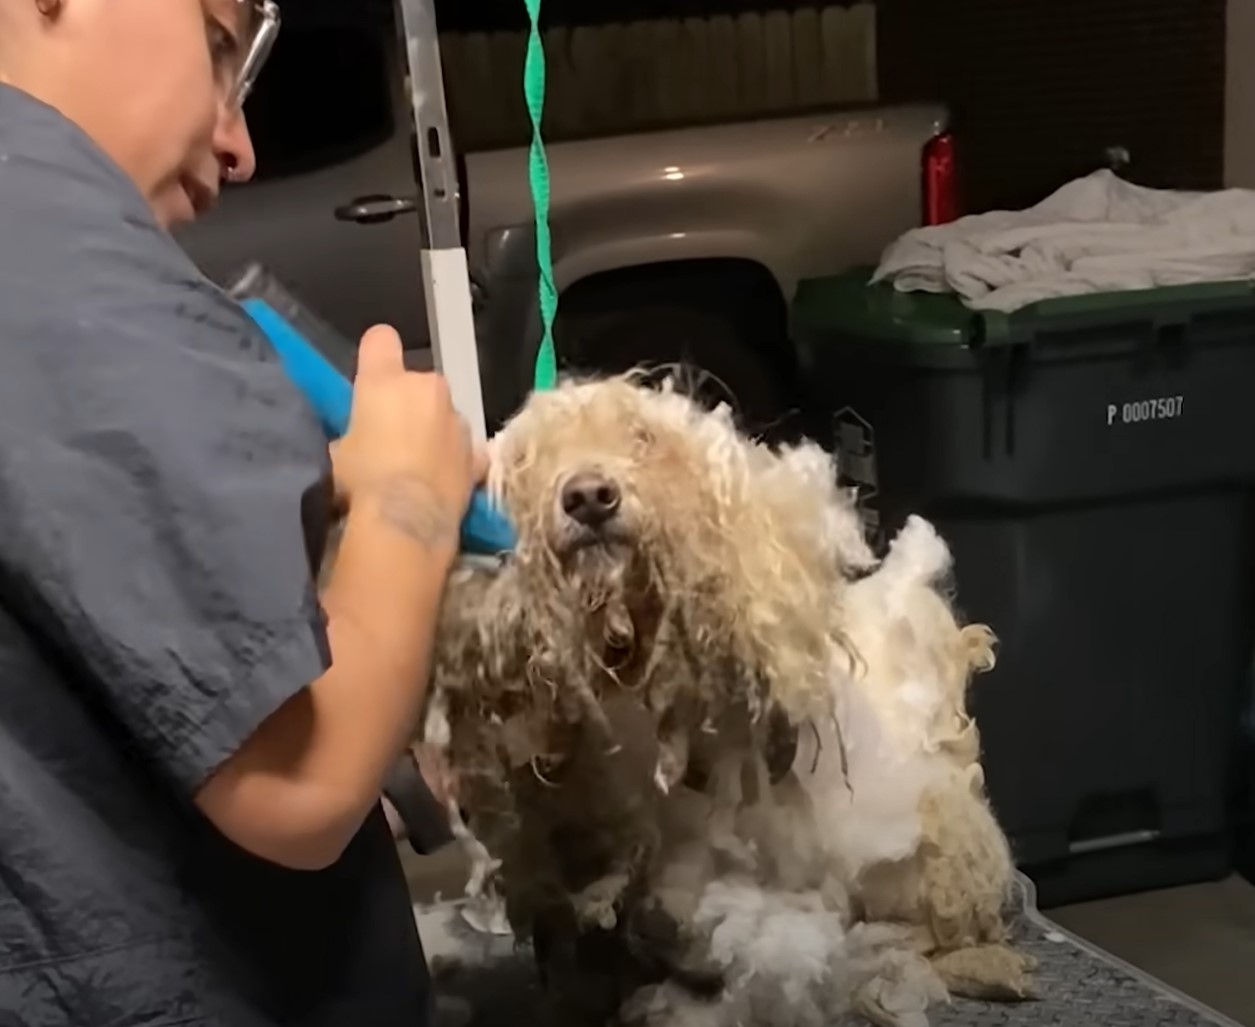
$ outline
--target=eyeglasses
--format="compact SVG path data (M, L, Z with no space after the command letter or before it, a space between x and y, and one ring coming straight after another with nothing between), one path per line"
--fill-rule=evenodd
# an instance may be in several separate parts
M239 47L243 55L235 70L234 80L228 100L237 109L241 108L251 92L276 40L281 24L280 10L275 0L235 0L248 8Z

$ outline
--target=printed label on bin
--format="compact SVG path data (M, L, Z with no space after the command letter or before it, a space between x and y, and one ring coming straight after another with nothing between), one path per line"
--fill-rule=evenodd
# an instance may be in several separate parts
M1106 421L1108 428L1118 424L1128 425L1175 419L1183 415L1183 396L1177 395L1118 403L1107 403Z

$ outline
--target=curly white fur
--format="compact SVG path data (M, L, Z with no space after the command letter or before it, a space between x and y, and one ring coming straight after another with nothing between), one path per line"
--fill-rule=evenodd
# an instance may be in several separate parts
M993 668L993 634L982 624L960 628L938 588L950 570L950 551L928 522L911 517L877 572L851 587L846 598L846 632L862 664L834 676L840 734L846 756L844 768L818 758L800 776L812 796L824 844L859 899L862 917L914 925L920 950L930 955L952 989L974 997L1016 999L1029 996L1031 962L1007 949L1003 915L1014 873L1010 850L985 797L976 726L966 709L966 690L972 674ZM837 729L829 725L826 736L832 741Z
M878 567L849 493L838 487L834 461L814 444L773 451L738 434L726 410L706 412L672 389L650 390L630 378L570 383L533 398L495 440L491 490L520 530L517 551L505 560L460 570L446 595L427 725L428 738L443 742L462 782L474 835L465 837L504 899L513 930L534 940L559 1019L599 1024L616 1011L642 1022L764 1023L808 1027L854 1008L880 1024L916 1027L950 986L1007 998L1024 995L1026 965L1008 958L1000 911L1012 864L983 792L978 740L964 701L969 675L992 665L992 634L983 626L960 627L938 587L949 567L950 553L930 525L913 519ZM574 475L591 473L614 486L615 515L594 529L573 521L561 497ZM597 945L606 972L593 976L580 952Z
M902 929L886 925L856 924L848 928L839 913L825 905L818 893L770 891L754 883L711 882L702 895L692 925L708 944L710 959L726 974L726 986L716 999L703 1001L671 982L640 989L623 1010L624 1021L660 1027L696 1024L723 1027L751 1024L773 1027L828 1027L846 1013L858 1011L876 1023L918 1027L926 1024L928 1006L946 999L945 989L926 961L910 950L910 939Z

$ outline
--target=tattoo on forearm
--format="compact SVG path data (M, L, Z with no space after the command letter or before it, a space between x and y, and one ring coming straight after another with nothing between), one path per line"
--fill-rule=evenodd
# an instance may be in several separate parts
M382 488L377 497L377 510L385 522L426 548L435 548L456 541L458 527L427 483L417 479L392 481Z

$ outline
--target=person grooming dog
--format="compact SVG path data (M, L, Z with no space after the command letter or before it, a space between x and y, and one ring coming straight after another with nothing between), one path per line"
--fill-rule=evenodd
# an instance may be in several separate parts
M0 868L0 1022L45 1027L216 1025L223 1027L415 1027L430 1018L430 986L396 849L379 800L385 779L405 749L424 697L436 615L472 489L486 469L439 376L406 372L396 332L380 326L362 338L351 425L331 460L316 420L245 313L200 274L166 230L211 208L223 183L249 180L256 162L241 108L279 23L273 0L0 0ZM314 581L336 499L349 509L337 563L321 596Z

